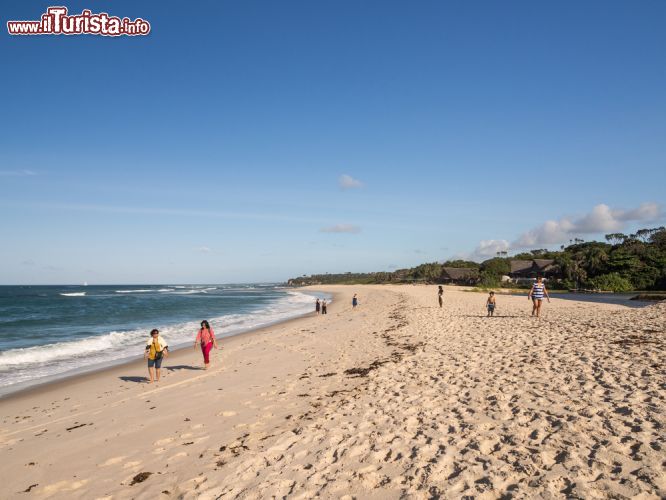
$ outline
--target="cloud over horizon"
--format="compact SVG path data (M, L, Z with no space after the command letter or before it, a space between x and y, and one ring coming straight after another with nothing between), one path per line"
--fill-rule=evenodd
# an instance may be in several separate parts
M606 204L598 204L588 213L577 218L565 216L557 220L550 220L524 233L510 244L512 248L523 248L538 245L548 245L562 243L576 235L607 233L620 231L624 229L628 222L649 222L657 220L662 214L661 208L657 203L647 202L634 209L627 210L617 209L612 209Z
M359 180L354 178L347 174L344 174L339 177L339 186L344 190L348 189L361 188L364 184Z
M492 239L490 240L482 240L477 247L474 252L473 256L479 258L489 258L497 256L497 252L505 252L509 250L509 242L503 239L501 240L496 240Z
M361 232L361 227L350 224L337 224L332 226L321 228L319 232L330 233L344 233L355 234Z
M577 217L571 216L564 216L557 220L549 220L538 226L523 233L513 242L503 239L495 239L481 240L473 252L455 254L455 258L471 259L477 261L482 261L496 256L498 252L504 252L532 247L553 245L564 243L577 236L589 234L604 234L623 231L630 222L658 222L664 215L661 205L653 202L645 202L636 208L630 209L613 209L605 204L599 204L593 207L590 212Z

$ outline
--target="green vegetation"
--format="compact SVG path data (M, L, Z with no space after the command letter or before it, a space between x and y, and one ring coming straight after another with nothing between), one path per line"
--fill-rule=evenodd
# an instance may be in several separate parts
M443 263L442 267L460 268L464 268L479 269L482 265L474 261L456 260L450 260Z
M480 285L485 288L492 288L497 287L500 283L502 275L508 275L510 271L510 258L504 258L496 257L483 262L480 267Z
M619 273L614 272L614 273L603 274L590 280L595 289L617 292L627 292L632 290L632 282L626 278L621 276Z
M666 227L642 229L633 234L612 233L605 236L606 242L593 241L588 242L578 239L571 240L568 246L562 245L559 251L536 249L509 257L495 257L480 264L472 261L454 260L441 263L425 263L413 268L387 272L331 274L304 276L289 280L290 285L321 284L362 284L385 283L442 283L443 268L469 268L478 271L478 285L485 288L499 287L502 276L510 274L510 260L554 259L556 271L554 279L550 281L550 288L577 289L590 289L619 292L634 290L666 290Z
M612 233L605 236L608 243L578 241L557 253L555 260L559 267L564 282L572 288L591 288L614 291L643 290L666 290L666 227L650 229L642 229L633 234Z

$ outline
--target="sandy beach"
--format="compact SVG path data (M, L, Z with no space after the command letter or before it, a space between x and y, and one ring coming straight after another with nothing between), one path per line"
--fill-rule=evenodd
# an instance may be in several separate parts
M162 382L152 386L145 383L145 362L131 363L37 388L0 400L1 498L359 498L663 498L666 494L666 376L663 362L666 344L666 302L640 309L555 299L545 304L542 319L530 318L531 305L524 296L497 296L496 318L485 318L485 295L446 286L443 309L438 308L435 286L329 286L320 289L336 296L327 316L308 316L222 341L209 371L203 371L200 351L178 350L164 364ZM359 294L360 306L352 311L351 296Z

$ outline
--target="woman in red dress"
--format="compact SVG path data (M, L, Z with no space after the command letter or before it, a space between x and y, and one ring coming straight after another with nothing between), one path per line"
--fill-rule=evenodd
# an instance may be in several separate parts
M194 345L195 350L199 344L203 353L205 369L209 369L210 359L210 352L214 346L217 350L218 346L213 330L207 321L204 319L201 323L201 327L197 334Z

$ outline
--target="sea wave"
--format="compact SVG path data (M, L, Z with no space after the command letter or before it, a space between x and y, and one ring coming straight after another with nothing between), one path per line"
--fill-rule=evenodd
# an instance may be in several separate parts
M70 293L60 293L59 295L63 296L72 297L78 297L85 296L86 294L86 292L72 292Z
M60 360L75 357L82 357L97 353L108 352L108 350L127 345L128 342L136 341L139 336L148 337L147 333L138 331L126 332L119 332L113 331L105 335L90 337L75 341L62 342L40 346L8 350L0 353L0 371L23 365L49 363Z
M154 290L152 289L137 289L135 290L115 290L115 293L147 293L154 292Z
M217 287L197 287L192 289L186 290L182 290L172 291L171 293L175 295L181 295L202 294L206 294L212 291L217 290Z

